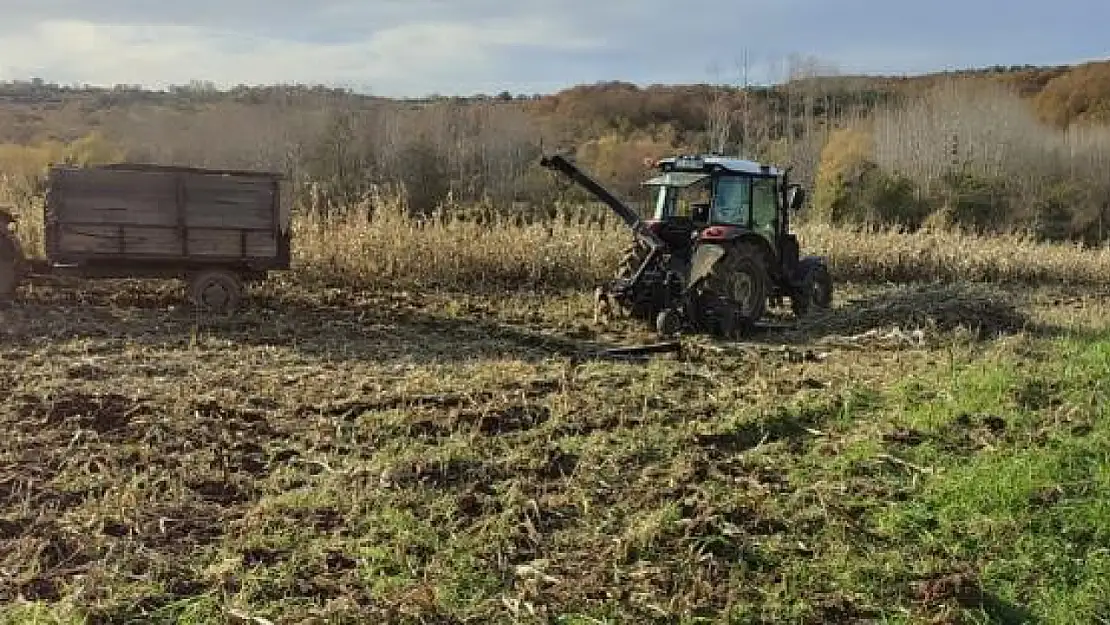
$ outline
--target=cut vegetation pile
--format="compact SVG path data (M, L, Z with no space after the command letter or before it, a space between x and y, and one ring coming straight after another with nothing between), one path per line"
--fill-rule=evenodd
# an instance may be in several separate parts
M879 330L897 329L907 331L922 330L928 333L941 333L959 330L970 332L979 338L992 338L999 335L1020 332L1026 328L1028 320L1015 303L1013 294L982 286L929 285L892 288L869 298L850 300L842 306L807 317L797 324L796 331L811 336L841 335L848 336Z

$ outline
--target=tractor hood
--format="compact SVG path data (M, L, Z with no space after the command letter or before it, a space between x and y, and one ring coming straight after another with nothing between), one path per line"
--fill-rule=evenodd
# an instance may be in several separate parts
M687 187L709 178L709 174L690 172L669 172L650 179L642 183L643 186L652 186Z

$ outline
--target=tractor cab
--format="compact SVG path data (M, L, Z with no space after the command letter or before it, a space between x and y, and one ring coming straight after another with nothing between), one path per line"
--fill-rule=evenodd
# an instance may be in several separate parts
M686 257L694 241L694 233L703 230L712 220L711 214L713 190L713 180L709 174L697 172L668 172L642 183L647 187L654 188L651 195L654 199L651 217L647 221L647 226L666 243L673 253Z
M681 219L705 226L730 226L758 231L778 224L786 210L799 208L804 198L798 185L787 185L785 172L777 168L742 159L709 156L705 157L673 157L660 160L657 165L661 174L644 182L644 186L655 187L653 221Z
M682 220L704 225L710 221L710 209L712 205L713 181L709 174L692 172L668 172L644 182L644 186L655 187L652 221L661 221Z
M797 246L789 230L789 210L798 210L804 201L804 193L798 185L788 183L787 172L774 167L743 159L714 156L685 156L661 159L657 164L660 174L642 183L654 189L654 209L651 221L653 229L671 243L683 239L689 244L695 239L713 241L755 235L764 241L766 250L776 259L796 253Z

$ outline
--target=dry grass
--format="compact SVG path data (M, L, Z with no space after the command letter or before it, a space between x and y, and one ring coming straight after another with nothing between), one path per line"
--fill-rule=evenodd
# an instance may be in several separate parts
M406 217L399 202L382 203L373 222L359 216L330 221L307 217L297 218L294 235L298 267L303 273L333 285L366 288L414 287L483 290L546 288L580 288L611 274L628 235L557 221L520 226L507 220L486 225L435 218L423 221Z
M882 283L929 282L984 282L1008 284L1026 284L1102 286L1110 282L1110 248L1085 248L1075 244L1041 243L1022 235L982 236L949 231L921 231L909 234L893 230L875 232L822 225L806 225L798 230L804 253L823 254L829 256L834 274L839 280Z
M623 247L631 240L626 230L611 222L604 227L588 226L566 218L533 225L517 225L508 220L487 225L437 220L419 222L406 218L397 210L388 210L373 221L350 219L327 223L307 218L298 220L295 243L299 269L325 283L357 288L394 288L433 287L466 291L497 289L586 289L611 276ZM990 237L943 231L923 231L909 234L893 230L876 232L808 223L798 229L804 253L828 256L836 280L861 283L960 282L1100 286L1110 284L1110 248L1086 249L1076 245L1040 243L1018 235Z
M45 252L44 223L44 201L32 195L29 179L20 177L0 177L0 208L7 210L16 218L19 238L25 253L34 257L42 257Z
M358 216L328 220L299 214L294 223L294 255L298 273L306 280L333 286L366 289L393 288L429 288L464 291L588 289L611 276L630 235L615 219L605 219L600 225L584 219L590 210L579 207L558 213L554 219L528 224L504 217L482 223L437 217L421 220L406 217L403 202L396 198L377 198L375 219ZM803 224L797 228L804 253L828 256L836 280L860 283L983 282L1008 284L1100 286L1110 284L1110 247L1086 248L1074 244L1040 243L1022 235L984 236L937 230L906 233L895 230L872 231L820 224ZM37 256L44 252L42 199L29 193L27 184L14 179L0 185L0 205L12 206L20 221L19 232L26 251ZM356 207L352 214L365 215L365 207ZM604 214L603 207L589 207Z

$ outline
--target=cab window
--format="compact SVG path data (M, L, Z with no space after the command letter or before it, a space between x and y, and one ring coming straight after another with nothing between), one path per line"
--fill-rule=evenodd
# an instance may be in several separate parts
M775 179L771 178L764 178L753 181L753 203L752 228L766 228L771 227L776 223L778 198L776 191Z
M653 217L655 219L666 219L675 213L675 202L676 194L671 187L660 186L657 191L656 202Z
M714 197L712 222L717 223L744 226L747 225L749 215L751 182L749 178L738 176L724 176L717 179Z

